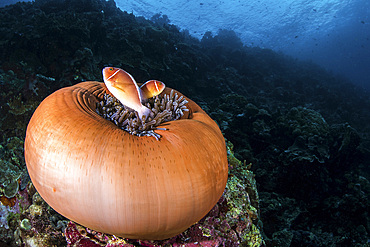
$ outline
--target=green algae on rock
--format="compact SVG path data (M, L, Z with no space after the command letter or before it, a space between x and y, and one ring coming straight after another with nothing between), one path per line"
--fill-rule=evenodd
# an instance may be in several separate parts
M19 187L19 181L22 176L24 176L25 171L24 168L25 165L23 159L23 141L17 137L7 138L6 146L0 145L0 195L4 195L8 198L12 198L17 194Z
M0 194L2 194L8 198L12 198L13 197L17 194L19 186L18 183L18 179L21 177L22 173L21 169L17 166L5 160L0 159Z
M26 218L22 220L20 224L20 226L22 229L27 231L31 229L32 226L31 225L30 221Z

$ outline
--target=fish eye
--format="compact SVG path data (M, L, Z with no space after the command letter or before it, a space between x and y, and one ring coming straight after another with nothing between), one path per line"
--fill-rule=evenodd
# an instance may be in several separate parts
M108 69L111 71L113 71L113 68L111 67Z

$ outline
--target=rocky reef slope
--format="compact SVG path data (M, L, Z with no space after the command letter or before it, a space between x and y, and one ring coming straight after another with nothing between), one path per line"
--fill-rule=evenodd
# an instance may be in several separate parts
M217 121L226 138L235 145L235 157L247 164L252 163L251 169L255 174L260 200L260 215L263 225L259 224L266 246L362 246L369 242L369 171L370 99L369 94L311 63L301 62L269 50L244 46L233 31L221 30L216 34L208 33L199 41L191 37L186 30L181 31L175 26L169 24L165 16L158 15L151 21L123 12L116 7L114 1L92 0L77 1L73 0L37 0L33 3L20 3L0 9L0 91L2 95L0 99L1 133L0 139L1 185L2 207L15 205L14 195L26 189L28 180L23 159L23 142L26 126L33 112L42 99L59 88L87 80L101 80L101 69L108 65L124 68L140 82L150 79L159 79L193 99ZM1 221L16 225L23 222L23 229L27 229L27 223L10 212L7 217ZM56 232L64 227L57 224L59 218L53 215L55 224L40 229ZM14 242L3 231L1 242ZM37 215L37 207L27 213ZM36 198L35 206L42 204Z

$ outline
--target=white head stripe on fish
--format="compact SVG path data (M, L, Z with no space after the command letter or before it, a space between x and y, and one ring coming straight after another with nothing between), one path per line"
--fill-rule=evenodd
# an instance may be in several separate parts
M158 84L157 80L155 83L156 90L159 91Z
M119 71L118 69L116 72L115 72L110 76L105 80L109 80L116 75Z

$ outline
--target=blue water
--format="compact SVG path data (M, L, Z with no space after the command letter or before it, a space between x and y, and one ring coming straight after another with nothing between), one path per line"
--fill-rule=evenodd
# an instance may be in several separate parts
M192 34L200 38L207 30L216 33L219 28L234 30L241 38L244 43L250 46L256 46L273 49L303 60L311 60L315 62L336 74L341 74L348 77L354 83L370 88L370 0L282 0L278 1L264 0L226 0L222 1L206 0L190 0L184 1L162 0L158 1L152 0L117 0L117 5L122 9L149 18L159 12L168 16L172 23L184 29L188 29Z
M220 28L234 30L246 45L273 49L303 60L311 60L336 74L342 75L349 78L352 82L370 89L370 0L282 0L278 1L264 0L225 0L221 1L205 0L116 0L117 5L124 11L149 18L158 13L168 16L170 21L182 29L187 29L194 37L201 38L206 31L211 31L215 35ZM16 2L16 0L1 0L0 7L10 3Z

